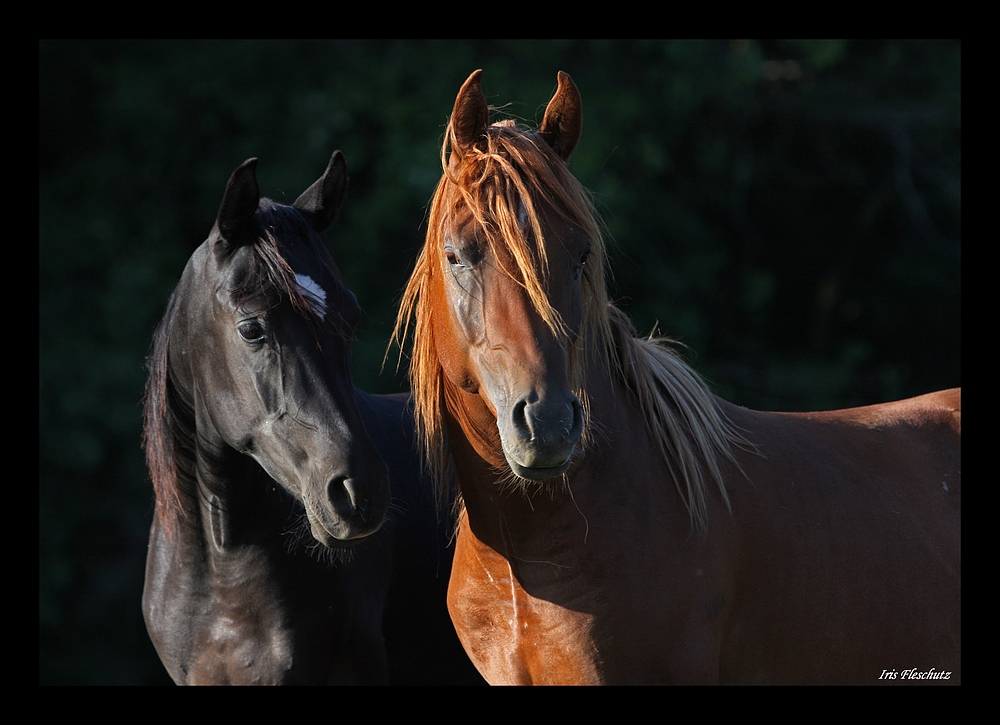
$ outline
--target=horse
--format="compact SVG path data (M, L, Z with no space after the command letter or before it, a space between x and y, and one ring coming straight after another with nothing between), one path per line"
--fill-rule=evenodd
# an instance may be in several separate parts
M602 228L590 196L567 168L582 131L582 95L563 71L539 127L532 129L507 118L491 124L478 70L465 81L456 98L441 150L442 175L430 203L426 239L402 298L393 339L408 350L418 440L441 497L455 494L458 535L448 597L448 608L464 648L490 684L817 683L960 683L960 388L877 406L813 413L757 412L732 405L714 396L666 338L639 338L628 316L607 299Z
M210 236L191 256L154 335L144 405L144 446L155 493L142 606L148 633L168 673L177 684L310 684L463 683L480 679L458 643L444 605L451 554L414 448L409 394L371 395L354 387L350 372L350 345L361 311L320 237L338 214L348 183L345 157L337 150L322 176L290 206L260 197L254 157L231 174Z

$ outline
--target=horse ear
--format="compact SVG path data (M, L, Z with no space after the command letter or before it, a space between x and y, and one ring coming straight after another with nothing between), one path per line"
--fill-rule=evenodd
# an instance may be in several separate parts
M485 135L489 120L489 110L481 88L482 69L473 72L464 83L457 96L450 123L452 152L462 156Z
M539 131L552 148L564 161L568 161L580 138L582 127L582 100L576 85L567 73L558 71L558 87L555 94L547 106Z
M259 203L259 189L255 173L258 158L252 158L245 161L234 171L229 180L218 212L216 226L223 242L228 246L251 224Z
M321 233L327 230L336 218L346 194L348 183L346 161L341 151L337 150L333 154L323 175L298 197L293 206L306 216L314 230Z

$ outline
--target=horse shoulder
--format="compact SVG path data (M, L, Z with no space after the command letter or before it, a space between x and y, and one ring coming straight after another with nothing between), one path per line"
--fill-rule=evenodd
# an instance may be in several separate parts
M184 576L192 567L185 568L178 561L178 547L172 544L167 537L158 515L154 515L150 536L142 601L143 615L150 638L167 671L178 684L186 683L185 663L190 659L190 619L185 612L189 597L189 577ZM189 563L197 567L197 560Z

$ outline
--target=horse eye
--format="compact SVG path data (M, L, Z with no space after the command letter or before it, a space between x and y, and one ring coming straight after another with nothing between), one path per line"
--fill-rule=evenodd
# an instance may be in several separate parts
M454 251L450 249L445 249L445 255L447 260L451 265L464 266L460 258L456 255Z
M585 267L591 251L589 247L581 256L577 265L573 272L573 277L574 281L578 281L582 276L584 267Z
M257 320L246 320L238 325L237 329L243 340L249 343L258 343L263 342L266 337L265 329L261 323Z

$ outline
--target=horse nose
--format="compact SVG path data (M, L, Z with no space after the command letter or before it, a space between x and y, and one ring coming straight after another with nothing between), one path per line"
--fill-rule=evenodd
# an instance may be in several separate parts
M568 400L561 402L540 398L533 393L520 399L512 408L512 424L523 442L532 444L541 451L555 451L575 444L582 431L583 420L582 407L578 398L570 393Z
M384 512L379 506L379 502L372 499L373 493L370 489L372 482L365 483L362 479L339 475L331 478L327 485L327 497L333 511L339 520L340 528L337 538L346 540L364 537L376 531L381 525Z

